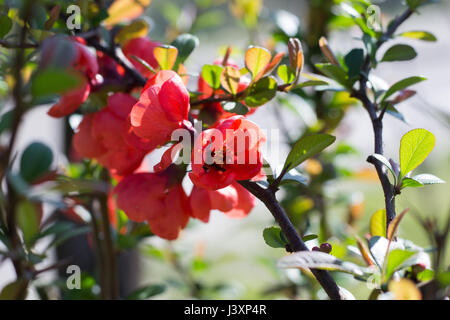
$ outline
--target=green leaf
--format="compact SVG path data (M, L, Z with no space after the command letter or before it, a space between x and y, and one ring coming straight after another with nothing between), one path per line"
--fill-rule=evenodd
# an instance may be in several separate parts
M387 233L386 226L386 213L385 209L381 209L381 210L376 211L372 216L370 220L370 233L372 237L377 236L386 237L386 231Z
M433 150L435 143L435 139L434 135L430 132L424 129L413 129L405 134L401 139L400 148L400 162L401 178L413 170L424 161L429 154Z
M25 200L20 202L16 209L17 221L19 227L22 231L25 244L29 249L39 233L40 227L40 216L34 203Z
M420 174L413 177L411 178L418 182L424 185L435 184L441 184L446 182L443 180L431 174Z
M2 115L1 117L0 124L0 133L1 133L5 130L10 128L13 122L14 110L10 110Z
M411 178L404 177L401 184L401 189L408 187L422 187L423 185L423 184Z
M350 262L346 262L339 259L329 254L317 251L299 251L284 257L279 260L277 264L279 268L304 268L340 271L362 277L366 274L366 270Z
M324 86L329 85L329 83L325 81L319 80L310 80L303 82L296 85L292 88L292 89L308 87L313 86Z
M348 86L348 82L347 75L346 71L340 66L332 64L326 63L324 64L316 64L315 66L325 75L333 79L339 83L346 87Z
M290 67L284 64L278 67L277 73L280 78L283 82L287 84L292 82L295 80L296 74L295 76L295 71Z
M241 103L239 102L226 102L222 104L223 109L228 112L233 113L240 115L244 115L248 113L249 112L249 108Z
M393 105L389 103L386 110L386 113L389 114L394 117L401 121L405 122L406 124L406 120L402 113L399 112Z
M422 282L426 282L431 281L434 277L434 271L429 269L425 269L425 270L417 274L417 279Z
M402 61L406 61L414 59L417 55L416 51L411 46L403 44L397 44L388 49L385 53L381 61L383 62Z
M282 235L282 231L279 227L273 226L274 227L269 227L264 229L263 233L263 237L266 244L271 247L274 248L285 248L288 243L283 239Z
M154 285L149 285L138 289L126 297L127 300L144 300L160 294L164 292L167 286L158 284L152 284Z
M383 102L389 97L395 93L417 83L424 81L427 78L417 76L413 76L413 77L406 78L397 82L390 87L385 93L382 99L382 103Z
M303 236L302 239L305 242L313 240L318 238L318 235L314 234L310 234L310 235Z
M246 50L245 56L245 65L247 69L251 72L253 80L258 80L263 75L266 68L269 64L271 59L271 54L267 49L260 47L251 47Z
M312 157L320 152L333 143L337 139L333 136L328 134L314 134L303 137L297 141L289 153L285 162L284 167L285 171L288 171L296 167L300 164L307 159Z
M11 30L13 24L11 19L5 14L5 15L0 16L0 39L4 38L7 33Z
M143 19L137 19L130 24L122 28L114 38L116 42L122 45L126 43L129 40L140 37L144 37L148 34L149 27L148 23Z
M19 279L5 286L0 293L0 300L12 300L23 299L26 297L20 297L26 289L28 284L28 281L24 279Z
M407 31L409 32L404 32L398 35L400 36L408 38L416 39L424 41L428 41L433 42L437 41L437 39L432 33L425 31Z
M396 185L397 181L397 176L394 169L393 168L391 164L388 159L386 159L383 155L377 154L372 154L371 156L379 161L385 166L389 169L392 174L394 178L394 185Z
M386 280L390 279L393 273L402 267L404 267L403 265L409 258L413 256L417 252L399 249L394 249L392 250L391 250L388 256L387 264L386 268L385 277Z
M272 76L268 76L260 79L251 86L245 99L245 104L251 107L256 107L262 105L266 103L276 96L277 89L277 82Z
M309 180L308 178L300 173L295 169L291 169L283 175L283 177L280 183L280 185L287 184L285 183L290 183L294 182L295 183L299 183L303 185L307 185Z
M364 50L359 48L355 48L357 49L353 49L344 57L344 61L348 68L348 74L349 78L352 78L358 76L361 70L363 64L364 56Z
M36 74L32 82L32 86L31 90L33 95L35 98L54 94L61 94L71 90L80 86L82 82L80 75L71 72L66 70L52 68L48 68L36 73Z
M218 65L204 65L202 68L201 75L203 79L211 88L215 90L219 88L220 86L220 77L223 70L223 67Z
M406 2L408 6L411 10L414 10L418 8L416 7L418 7L426 0L406 0Z
M184 62L198 45L199 45L199 39L195 36L191 34L182 34L176 37L172 43L170 44L173 46L177 48L178 50L178 54L176 64L177 65L180 63L184 63Z
M48 171L51 164L53 160L53 156L52 152L50 148L44 144L39 142L34 142L29 145L25 150L22 155L20 163L20 173L24 180L28 182L32 182L41 176Z

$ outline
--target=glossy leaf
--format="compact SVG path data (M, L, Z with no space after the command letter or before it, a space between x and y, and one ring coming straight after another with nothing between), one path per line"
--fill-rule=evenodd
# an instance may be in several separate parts
M441 179L431 174L421 174L414 176L411 178L423 185L436 184L441 184L446 182Z
M170 46L161 46L154 48L154 54L156 61L157 59L158 64L162 70L170 70L174 67L177 57L178 53L178 49L176 47Z
M299 183L303 185L307 185L309 181L309 179L304 175L303 175L300 173L295 169L291 169L283 175L283 177L280 183L280 185L282 185L288 183Z
M50 148L44 144L39 142L34 142L29 145L25 150L22 155L20 163L20 173L23 179L28 182L32 182L43 175L48 171L53 160L53 156L52 152Z
M201 75L203 79L210 87L214 89L218 89L219 88L221 83L220 79L223 68L222 66L216 65L204 65L202 68Z
M231 66L226 66L221 73L220 82L223 88L228 92L234 95L236 94L239 86L240 77L241 75L239 70Z
M423 184L411 178L406 177L404 178L403 179L401 185L401 189L409 187L422 187L423 185Z
M433 150L435 143L435 139L434 135L430 132L424 129L413 129L405 134L401 139L400 148L400 162L401 176L404 176L413 170L424 161L429 154Z
M427 79L426 78L417 76L413 76L413 77L406 78L397 82L390 87L386 92L383 97L382 102L386 100L388 98L395 93L404 89L410 86L423 81Z
M273 226L274 227L265 228L263 232L263 236L265 243L269 246L273 248L285 248L287 243L283 238L282 235L282 231L279 227Z
M406 61L414 59L417 55L416 51L411 46L403 44L397 44L388 49L385 53L381 61L383 62L402 61Z
M314 156L322 151L336 140L334 136L327 134L314 134L303 137L297 141L289 153L285 162L284 167L288 171L296 167L301 164L305 160Z
M288 84L294 81L296 76L295 73L295 71L290 67L284 64L278 67L277 73L280 78L284 83Z
M253 81L256 81L261 78L264 74L266 68L269 64L271 59L271 54L267 49L260 47L250 47L245 54L245 65L247 69L251 72Z
M344 58L345 63L348 68L348 74L349 78L352 78L358 76L361 70L363 64L364 56L364 50L359 48L355 48L357 49L352 49Z
M386 213L385 209L381 209L381 210L376 211L372 216L370 220L370 233L372 237L377 236L386 237Z
M270 76L259 79L257 82L253 83L249 89L248 94L245 99L245 104L251 107L256 107L262 105L266 103L276 96L277 88L277 81L271 76Z
M198 47L199 43L199 39L195 36L191 34L182 34L177 37L174 40L171 44L173 46L177 48L178 50L177 63L183 63L189 56L193 51L194 49Z
M387 260L387 262L385 274L385 278L386 280L390 278L394 272L401 268L404 263L410 258L414 255L416 254L416 252L407 250L398 249L394 249L389 252L389 254Z
M416 39L420 40L433 42L437 41L437 39L432 33L425 31L407 31L409 32L404 32L400 34L400 36L408 38Z

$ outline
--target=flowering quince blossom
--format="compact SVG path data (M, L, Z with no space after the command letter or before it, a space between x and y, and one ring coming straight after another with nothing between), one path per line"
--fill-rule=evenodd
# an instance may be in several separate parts
M81 74L81 82L77 88L63 94L60 99L59 102L52 106L48 112L49 115L56 118L63 117L72 113L88 98L92 84L96 82L95 78L99 70L99 68L96 57L93 53L91 53L86 45L84 40L78 37L72 37L70 41L74 44L75 52L71 67L77 74ZM53 44L50 44L47 50L51 50Z
M229 185L236 180L248 180L253 178L260 174L263 165L262 156L260 149L261 144L265 141L265 137L257 125L251 121L246 119L242 116L234 116L227 119L221 120L211 128L204 131L197 137L192 154L192 171L189 176L194 184L205 189L215 190L223 188Z
M206 223L209 219L211 210L216 209L225 213L228 217L235 218L242 218L248 215L254 206L255 204L255 197L244 188L238 182L233 182L227 187L217 190L210 190L194 186L189 197L192 213L192 217L196 218Z
M154 74L133 57L134 56L138 57L148 63L154 69L158 68L158 64L153 52L156 47L160 46L160 44L149 39L144 37L140 37L128 40L123 47L123 52L128 59L141 74L146 77L150 77Z
M147 221L152 232L160 237L170 240L175 240L178 236L180 231L187 225L191 211L188 198L180 182L172 183L172 170L169 169L161 172L143 173L138 173L126 176L116 187L114 191L117 196L117 206L124 211L131 220L138 222L142 222Z
M85 115L76 133L73 137L73 145L76 151L83 157L94 158L101 164L110 169L113 174L120 175L124 175L132 173L141 164L146 152L135 148L127 143L126 139L128 126L127 125L128 114L137 100L132 97L123 93L115 93L108 98L108 105L98 112Z
M133 107L130 114L131 132L141 139L146 139L148 143L146 149L149 151L170 141L172 132L177 129L187 126L190 127L190 123L188 120L188 113L190 108L189 101L189 94L178 74L173 71L167 70L160 71L150 79L142 91L139 100Z

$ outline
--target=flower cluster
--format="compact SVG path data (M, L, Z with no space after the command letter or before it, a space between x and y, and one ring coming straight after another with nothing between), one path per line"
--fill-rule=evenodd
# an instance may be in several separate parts
M112 92L108 97L106 106L95 112L85 113L73 137L73 147L78 156L94 159L109 170L112 175L119 181L113 192L115 196L117 207L124 211L129 218L136 222L147 222L152 232L165 239L176 239L191 217L208 223L211 210L220 210L229 217L240 218L249 214L255 203L254 197L237 182L241 180L257 179L262 171L262 157L259 146L266 140L259 128L252 122L244 117L224 110L219 102L201 105L200 109L212 114L214 123L201 132L195 132L193 122L198 121L198 109L191 113L189 93L185 86L185 79L173 70L161 70L153 53L159 44L146 38L137 38L129 40L123 47L124 54L147 81L141 92ZM109 92L127 76L125 70L112 59L101 52L93 53L81 39L71 38L77 54L68 68L84 76L82 86L63 95L58 103L51 107L49 114L55 118L73 114L88 97L90 92L104 88ZM172 143L152 172L142 172L140 168L145 156L157 148ZM178 129L186 129L190 136L195 136L194 143L184 144L179 141L173 141L173 132ZM202 92L200 98L207 98L213 91L200 76L198 83L198 91ZM187 153L190 163L174 164L176 154ZM182 182L188 176L193 185L189 195L185 191ZM138 57L147 63L155 72L145 67L132 57ZM248 82L241 80L238 91L246 90ZM226 63L236 68L234 64Z

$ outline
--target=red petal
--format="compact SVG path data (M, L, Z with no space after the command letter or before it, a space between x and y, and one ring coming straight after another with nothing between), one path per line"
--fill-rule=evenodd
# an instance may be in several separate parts
M234 188L237 193L237 205L231 210L225 213L228 217L233 218L242 218L247 216L253 208L255 204L255 197L237 182L234 182L230 187Z
M92 125L95 114L86 114L78 127L77 131L73 137L73 141L72 143L75 150L80 156L89 158L93 158L102 155L106 150L100 143L98 140L93 137L92 132Z
M90 91L90 86L86 80L84 80L80 87L74 90L69 92L62 95L58 103L52 106L48 112L49 115L57 118L66 116L72 113L84 102L85 102L89 95Z
M196 218L206 223L209 221L211 206L211 201L209 195L209 191L203 188L198 187L194 185L189 198L190 202L191 210L192 217Z

